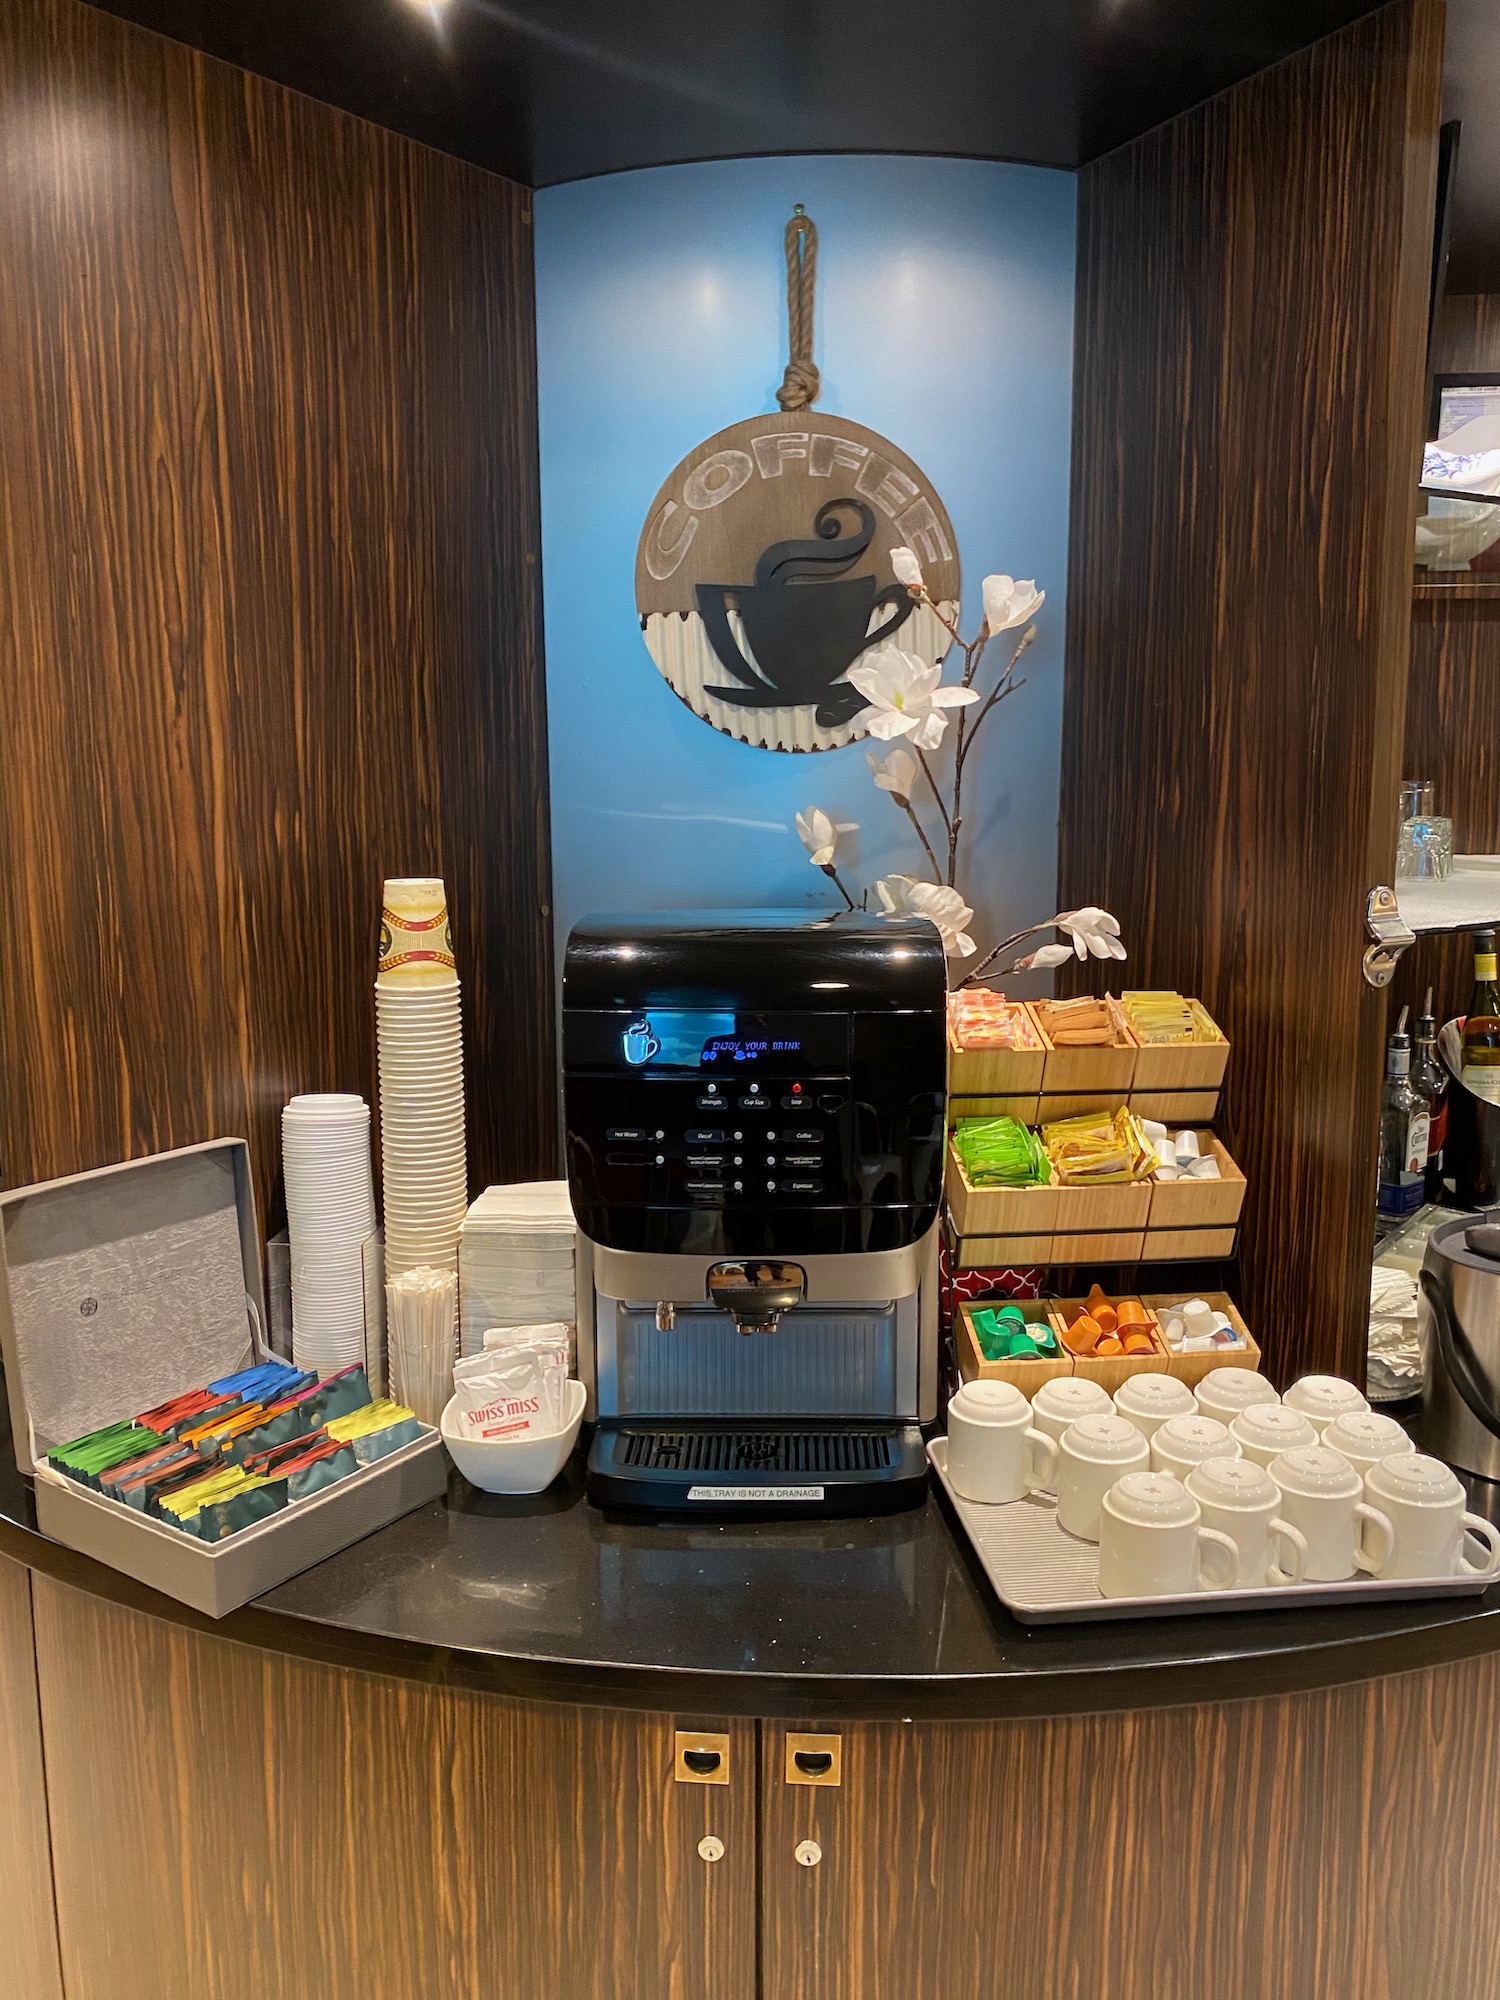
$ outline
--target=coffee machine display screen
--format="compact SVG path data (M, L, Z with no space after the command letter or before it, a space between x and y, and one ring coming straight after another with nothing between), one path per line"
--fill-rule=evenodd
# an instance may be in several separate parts
M628 1016L573 1017L569 1029L583 1029L574 1042L574 1061L643 1072L731 1076L763 1069L778 1075L843 1073L848 1066L848 1017L738 1014L729 1010L658 1008L650 1005Z

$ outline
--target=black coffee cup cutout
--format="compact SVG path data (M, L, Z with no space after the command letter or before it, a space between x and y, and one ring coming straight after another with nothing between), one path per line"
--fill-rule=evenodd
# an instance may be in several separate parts
M872 509L851 497L831 499L818 510L812 526L817 539L782 541L768 546L756 563L754 584L696 584L695 601L716 657L739 684L732 687L705 687L705 693L732 705L756 708L816 706L815 720L820 727L839 727L868 705L866 698L842 677L866 648L893 635L916 607L907 587L898 583L880 589L874 575L844 576L867 550L876 526ZM754 658L746 659L729 624L729 610L737 610ZM852 510L859 523L858 533L840 539L840 514ZM871 632L871 619L881 605L895 606L895 615Z

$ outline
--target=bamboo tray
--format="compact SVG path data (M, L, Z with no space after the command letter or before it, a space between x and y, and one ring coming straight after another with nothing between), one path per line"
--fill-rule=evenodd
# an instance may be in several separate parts
M949 1028L949 1127L960 1117L1009 1115L1033 1124L1086 1111L1114 1111L1122 1102L1141 1116L1160 1120L1176 1128L1209 1124L1214 1120L1231 1046L1201 1004L1193 1000L1192 1005L1215 1032L1214 1042L1186 1044L1144 1044L1125 1023L1128 1046L1056 1050L1031 1003L1022 1004L1042 1044L1041 1050L962 1049Z
M1279 1613L1303 1607L1480 1595L1493 1581L1481 1575L1386 1581L1371 1577L1270 1588L1241 1588L1152 1597L1104 1598L1098 1590L1098 1545L1074 1538L1057 1524L1055 1498L1038 1493L1004 1506L971 1502L957 1496L947 1478L947 1439L940 1436L926 1446L931 1463L991 1585L1004 1608L1023 1623L1040 1624L1267 1610Z

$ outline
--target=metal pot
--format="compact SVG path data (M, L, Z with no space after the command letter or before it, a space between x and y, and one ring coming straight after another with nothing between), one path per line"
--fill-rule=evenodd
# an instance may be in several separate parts
M1461 1469L1500 1481L1500 1208L1479 1217L1461 1217L1436 1228L1428 1241L1421 1273L1418 1330L1423 1353L1424 1383L1420 1409L1410 1428L1423 1450Z

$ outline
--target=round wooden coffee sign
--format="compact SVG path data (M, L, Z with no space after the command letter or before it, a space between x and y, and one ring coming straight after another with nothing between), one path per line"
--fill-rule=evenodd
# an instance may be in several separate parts
M928 592L952 622L961 594L957 544L946 511L928 479L904 452L865 426L806 409L749 419L708 438L679 465L658 492L643 528L636 563L636 597L643 635L656 665L678 696L699 716L729 736L773 750L810 751L836 748L865 733L858 716L867 704L846 674L868 648L889 638L931 663L943 658L952 637L929 607L916 605L890 567L890 550L907 545L921 561Z

